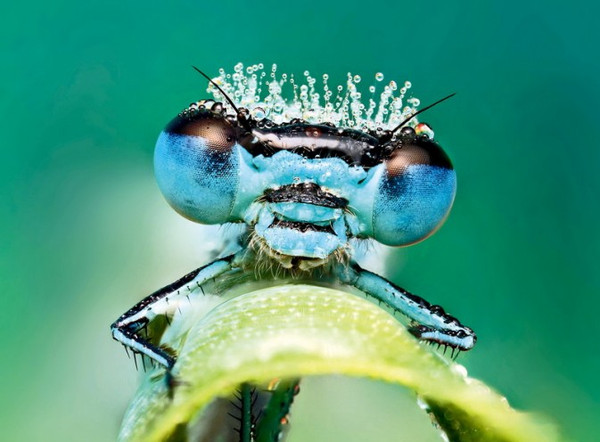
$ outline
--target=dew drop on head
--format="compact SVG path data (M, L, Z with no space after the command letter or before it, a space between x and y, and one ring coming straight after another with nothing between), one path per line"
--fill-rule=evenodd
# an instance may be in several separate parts
M234 102L237 108L244 108L256 120L269 119L269 124L274 125L288 123L293 120L303 121L314 124L328 123L342 129L351 128L380 133L379 130L391 130L413 112L418 104L418 100L408 101L410 106L403 106L404 95L412 83L406 81L400 89L395 81L391 81L383 87L382 93L376 96L377 86L369 85L364 89L370 92L364 101L362 91L357 88L362 76L348 73L346 81L331 87L329 83L331 76L326 73L321 75L322 81L318 82L307 69L296 79L293 74L282 73L277 79L277 65L272 63L266 71L263 63L252 64L246 67L241 62L234 66L233 73L227 73L223 68L219 69L219 76L213 79ZM206 90L220 102L224 113L231 114L236 112L213 85L209 84ZM375 75L376 82L383 82L384 74L378 71ZM209 109L214 105L214 101L205 104ZM422 135L428 136L425 130Z

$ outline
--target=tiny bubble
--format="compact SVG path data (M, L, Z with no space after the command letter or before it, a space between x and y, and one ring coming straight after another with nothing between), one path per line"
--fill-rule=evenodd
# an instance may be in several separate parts
M254 109L251 112L252 117L257 120L261 120L266 117L265 112L262 108L258 107Z

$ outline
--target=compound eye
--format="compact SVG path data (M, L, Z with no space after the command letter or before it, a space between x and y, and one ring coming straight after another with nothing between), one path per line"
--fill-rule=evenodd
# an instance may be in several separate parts
M237 134L237 127L221 114L207 109L194 109L190 108L171 121L160 135L155 148L155 173L159 187L167 200L176 211L191 220L206 224L218 224L231 221L230 216L237 192L239 162L236 154Z
M438 144L426 136L412 133L402 137L402 142L384 162L385 170L381 179L374 206L373 217L373 231L375 239L385 244L396 246L410 245L424 239L433 233L440 227L450 210L456 190L456 174L448 157Z

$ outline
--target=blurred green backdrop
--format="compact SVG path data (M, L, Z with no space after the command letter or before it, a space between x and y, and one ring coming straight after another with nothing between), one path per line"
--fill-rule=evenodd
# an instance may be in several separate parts
M194 63L210 74L242 62L278 63L282 72L329 73L332 82L343 81L348 70L370 79L379 70L389 79L413 81L412 93L427 104L453 91L458 96L424 116L453 160L459 175L459 191L452 215L439 233L421 245L397 251L388 268L395 282L441 305L478 331L478 347L460 360L471 372L504 393L514 406L551 415L571 440L597 440L600 399L597 311L600 307L599 236L597 229L600 155L598 119L600 60L597 54L597 7L586 2L546 3L543 8L524 2L344 2L262 3L182 1L170 2L58 1L5 4L0 34L3 61L0 85L4 140L0 151L1 215L0 333L2 344L0 421L3 441L107 441L115 438L121 415L136 385L136 373L120 346L110 340L108 324L141 297L202 263L197 258L202 246L195 226L177 216L163 201L153 181L152 154L156 134L183 106L204 96L206 84L189 66ZM332 440L418 440L413 415L396 399L404 394L381 385L317 379L308 384L306 398L320 398L323 410L311 406L297 411L296 440L315 440L320 431ZM350 407L327 409L332 387L336 382ZM388 415L378 421L368 412L379 403L386 404ZM325 414L325 423L310 423Z

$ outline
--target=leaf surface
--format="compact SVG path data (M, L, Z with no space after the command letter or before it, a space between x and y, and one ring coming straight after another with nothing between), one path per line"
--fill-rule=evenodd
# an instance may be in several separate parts
M333 374L371 378L402 385L414 391L428 406L432 415L452 441L559 441L555 427L538 416L513 410L504 398L479 381L466 376L466 370L460 365L449 362L415 339L398 320L376 305L356 295L324 287L289 284L248 293L228 300L195 320L181 347L173 373L182 384L175 389L173 398L169 399L161 369L147 374L125 415L120 434L120 441L163 441L180 432L216 397L228 397L243 381L266 385L271 379Z

